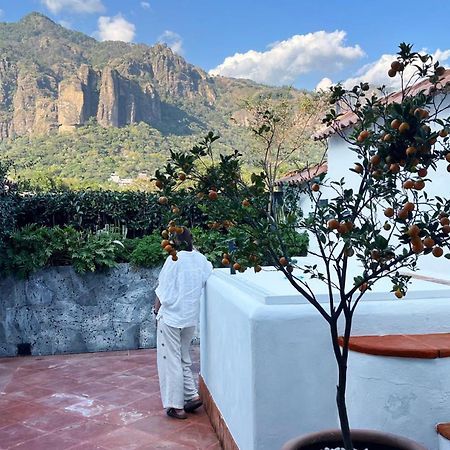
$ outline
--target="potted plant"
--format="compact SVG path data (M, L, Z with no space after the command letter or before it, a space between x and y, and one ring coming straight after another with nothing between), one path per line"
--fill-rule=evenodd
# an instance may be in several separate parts
M392 282L392 293L399 299L406 294L409 279L401 270L414 270L420 256L441 257L449 243L450 229L450 200L427 195L427 187L439 162L450 162L450 147L448 137L450 120L440 117L447 105L444 101L435 102L435 93L442 93L446 70L429 56L413 52L411 45L401 44L397 59L392 64L389 76L400 78L401 91L389 97L384 88L374 90L366 83L361 83L349 90L339 85L332 88L330 97L331 109L324 119L328 126L345 140L356 159L352 168L354 184L346 185L346 172L337 180L322 180L307 184L305 188L313 205L313 213L305 217L295 211L294 205L284 205L282 213L274 203L272 179L268 174L267 164L276 163L280 150L271 145L276 140L278 118L268 110L262 113L260 125L255 131L267 144L264 170L249 177L251 181L245 181L241 175L241 154L219 155L218 161L211 145L218 138L211 133L187 154L172 152L171 160L164 169L156 173L157 185L163 191L159 202L171 218L169 229L163 231L163 236L170 239L170 231L175 232L182 217L172 212L181 212L183 205L174 207L171 199L180 197L178 190L184 186L183 202L187 205L196 202L208 219L208 227L222 231L225 240L233 240L233 252L225 251L222 263L240 272L252 265L257 273L268 261L285 275L289 281L316 309L328 325L338 372L336 399L340 425L339 440L335 432L326 432L319 445L317 435L290 444L285 448L310 449L338 446L350 450L354 448L383 449L416 449L423 448L409 441L388 436L381 444L379 433L368 433L363 443L360 431L351 431L346 407L347 366L354 313L360 302L379 280L389 278ZM317 244L317 251L308 252L319 262L302 266L291 257L288 244L299 231L306 229ZM319 303L303 274L324 282L328 289L328 304ZM342 112L355 125L350 129L343 129ZM358 267L359 275L349 280L349 267ZM339 104L340 114L335 110L334 104Z

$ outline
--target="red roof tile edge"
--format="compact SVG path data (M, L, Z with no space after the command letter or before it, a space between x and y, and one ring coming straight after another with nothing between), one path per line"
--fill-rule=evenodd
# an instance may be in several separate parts
M275 185L279 186L284 184L293 185L300 185L310 180L327 172L328 168L327 162L323 162L325 163L318 164L300 171L295 171L294 173L290 173L275 181Z
M450 422L448 423L441 423L436 426L437 433L448 440L450 440Z

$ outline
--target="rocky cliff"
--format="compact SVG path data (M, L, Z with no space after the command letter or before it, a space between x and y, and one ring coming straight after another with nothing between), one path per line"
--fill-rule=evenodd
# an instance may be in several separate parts
M188 63L164 45L159 44L153 47L133 44L100 42L76 32L65 29L41 14L32 13L15 24L0 24L0 50L3 57L0 61L0 138L47 133L53 130L66 132L84 124L93 118L104 127L119 127L143 121L157 128L166 109L180 101L193 101L212 105L216 100L217 92L214 80L202 70Z

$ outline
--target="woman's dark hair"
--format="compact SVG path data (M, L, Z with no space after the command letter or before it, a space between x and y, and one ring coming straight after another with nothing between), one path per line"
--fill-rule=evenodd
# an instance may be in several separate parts
M193 249L193 238L191 233L189 229L185 227L183 227L183 232L174 236L174 242L177 249L177 250L181 250L192 251Z

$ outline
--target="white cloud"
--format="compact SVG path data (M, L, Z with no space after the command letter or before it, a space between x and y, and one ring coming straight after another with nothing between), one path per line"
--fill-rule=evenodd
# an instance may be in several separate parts
M142 8L146 9L150 9L150 3L146 1L141 1L140 4Z
M169 30L165 30L158 38L158 41L161 42L166 43L172 50L174 52L180 55L182 55L184 51L183 48L183 41L180 35L175 32Z
M251 50L245 53L238 53L225 59L223 63L210 71L210 75L220 75L241 78L247 78L259 82L279 85L292 83L301 75L318 70L322 71L325 69L330 72L340 70L346 65L364 56L364 52L359 45L351 46L345 46L346 31L337 31L331 32L319 31L302 35L295 35L288 39L270 44L267 51L262 52Z
M60 11L65 10L74 12L79 13L97 13L105 11L105 7L102 2L102 0L41 0L41 2L48 10L54 14L58 14Z
M333 83L331 79L327 77L325 77L320 80L320 81L316 86L315 91L319 92L322 91L327 91L333 84Z
M66 20L60 20L58 23L65 28L70 29L72 29L72 26L71 22L70 22Z
M387 73L392 62L397 59L397 55L391 54L384 54L376 61L368 64L359 69L355 77L349 78L343 82L344 87L349 88L361 82L368 82L373 87L377 87L384 85L390 90L398 90L400 87L400 77L390 78ZM434 53L431 53L435 62L439 60L440 63L445 65L450 60L450 49L444 50L437 49ZM404 73L404 77L407 81L414 71L414 67L408 66ZM424 50L418 53L426 53Z
M98 20L98 31L93 34L103 41L109 40L113 41L117 41L132 42L134 38L135 34L135 26L133 23L129 22L120 14L113 17L104 16L100 16Z

